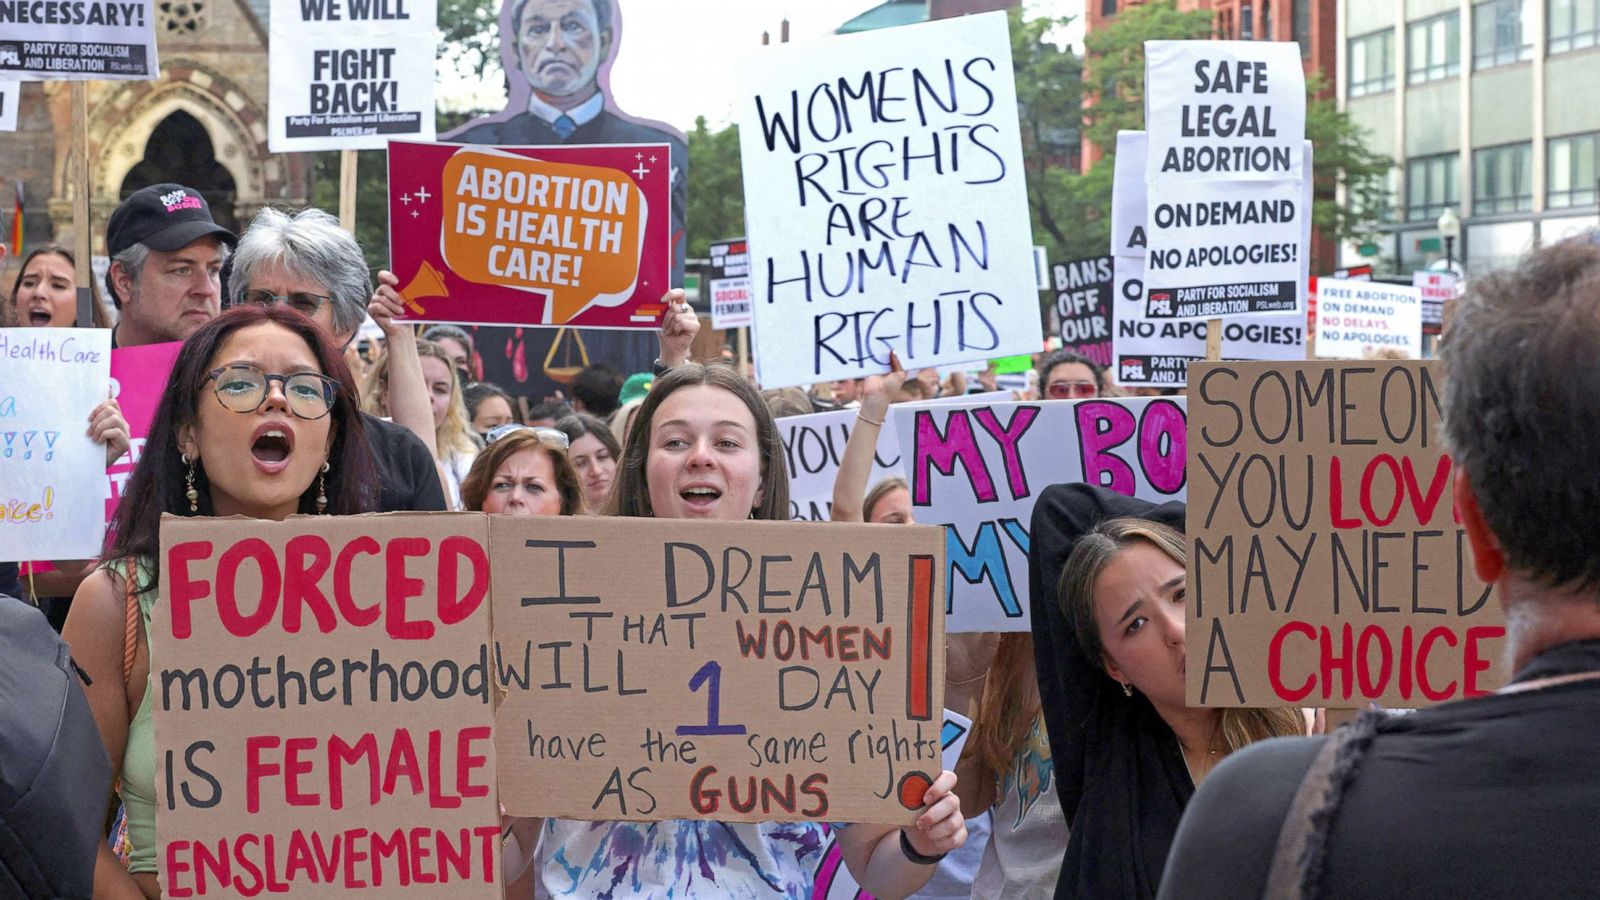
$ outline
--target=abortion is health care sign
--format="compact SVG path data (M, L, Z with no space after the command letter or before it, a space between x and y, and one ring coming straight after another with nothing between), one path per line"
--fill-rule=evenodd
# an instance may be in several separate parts
M891 350L909 370L1037 352L1042 336L1007 21L999 12L827 39L826 46L784 45L764 48L749 60L742 75L748 90L738 105L759 379L768 388L861 376L887 371Z
M646 330L657 326L664 308L659 300L670 287L670 154L668 145L585 145L511 148L394 142L389 147L390 248L409 320L487 325L524 325Z
M1152 198L1147 219L1148 248L1145 301L1147 317L1154 319L1201 319L1248 313L1300 313L1304 286L1304 222L1310 211L1303 200L1305 92L1301 58L1296 44L1248 41L1153 41L1146 44L1146 127L1148 150L1146 177Z
M1040 491L1054 483L1087 483L1156 502L1185 499L1186 410L1184 397L1066 401L964 403L936 405L897 405L891 408L917 523L945 525L947 567L946 631L1025 631L1030 628L1028 574L1031 516Z
M0 0L0 78L20 80L154 80L160 77L155 31L156 13L154 0L78 0L74 2L39 2L35 0Z

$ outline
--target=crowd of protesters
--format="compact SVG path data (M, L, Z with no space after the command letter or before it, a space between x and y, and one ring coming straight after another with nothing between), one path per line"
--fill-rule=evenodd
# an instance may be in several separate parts
M1454 500L1478 576L1495 587L1506 614L1514 680L1501 693L1393 718L1372 711L1324 737L1320 710L1197 709L1185 706L1185 509L1179 502L1156 506L1081 484L1051 485L1040 494L1028 534L1032 631L948 636L946 706L975 722L961 763L935 780L914 826L838 826L846 866L877 897L1571 897L1600 895L1600 868L1586 821L1600 794L1600 633L1600 530L1582 525L1600 501L1600 481L1589 472L1600 415L1600 246L1573 241L1531 253L1517 269L1474 281L1446 339L1446 438L1455 463ZM473 335L458 326L406 324L394 275L369 272L357 242L326 212L263 210L239 236L216 224L198 192L166 183L134 192L108 220L105 299L92 284L90 327L111 327L114 348L181 341L181 349L98 559L0 563L0 592L38 605L69 645L94 740L75 747L92 770L52 806L62 817L45 863L0 859L19 896L158 897L155 823L157 747L151 721L149 623L158 595L161 515L257 517L461 510L510 515L602 515L718 520L787 519L791 507L777 416L846 409L857 415L834 485L832 519L900 526L915 521L905 480L870 483L875 445L890 404L995 390L993 369L972 378L891 367L889 374L763 393L733 359L691 360L700 324L681 291L668 291L654 370L628 374L597 360L572 379L568 397L526 398L475 378ZM799 823L618 822L506 819L503 869L508 896L618 897L618 867L628 866L629 896L809 897L824 829ZM25 255L0 310L0 327L72 326L80 320L74 248L46 244ZM1085 356L1043 353L1017 399L1082 400L1114 394L1104 371ZM85 429L113 463L129 451L129 429L115 398L83 411ZM369 318L382 347L361 353L354 340ZM81 820L111 799L111 824Z

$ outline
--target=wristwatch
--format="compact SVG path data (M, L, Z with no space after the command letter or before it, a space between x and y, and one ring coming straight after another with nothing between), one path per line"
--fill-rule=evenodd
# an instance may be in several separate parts
M939 864L948 854L943 852L932 856L922 855L909 842L906 831L902 828L899 832L900 846L903 854L911 863L930 866Z
M670 368L663 363L659 357L652 361L651 371L654 377L659 378L669 372Z

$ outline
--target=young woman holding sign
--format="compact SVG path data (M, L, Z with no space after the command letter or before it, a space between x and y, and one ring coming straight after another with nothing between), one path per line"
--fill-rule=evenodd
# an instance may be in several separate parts
M153 734L147 634L159 584L159 529L161 516L244 516L281 521L293 513L344 515L377 510L378 487L357 404L342 357L308 318L290 310L249 306L230 310L193 333L184 343L108 536L103 565L79 588L63 633L87 676L85 690L121 788L131 850L126 870L108 845L102 845L95 873L96 898L158 898L155 819L157 753Z
M1299 710L1190 708L1185 705L1186 545L1180 531L1186 507L1174 501L1159 506L1082 484L1047 487L1035 508L1031 531L1030 576L1038 684L1052 752L1057 793L1070 833L1055 894L1059 898L1151 898L1155 894L1180 817L1197 784L1230 752L1264 738L1305 735L1308 723Z
M649 823L516 819L503 856L508 884L533 861L540 884L550 897L602 897L624 889L631 896L685 896L809 898L824 835L822 823L726 823L682 820ZM690 363L673 369L653 384L628 435L609 510L613 515L716 520L787 519L788 484L781 441L769 412L749 382L731 368ZM863 887L880 897L904 897L924 884L940 857L965 842L965 826L954 794L955 773L944 771L923 796L926 809L911 828L850 824L837 831L848 867Z

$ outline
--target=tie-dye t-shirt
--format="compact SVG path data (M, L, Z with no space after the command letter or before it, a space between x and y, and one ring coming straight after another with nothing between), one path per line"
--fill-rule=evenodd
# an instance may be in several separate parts
M547 818L538 858L541 897L607 900L636 897L673 898L704 897L733 898L786 898L804 900L810 896L814 875L826 837L823 825L812 823L730 823L677 820L654 822L593 822Z

